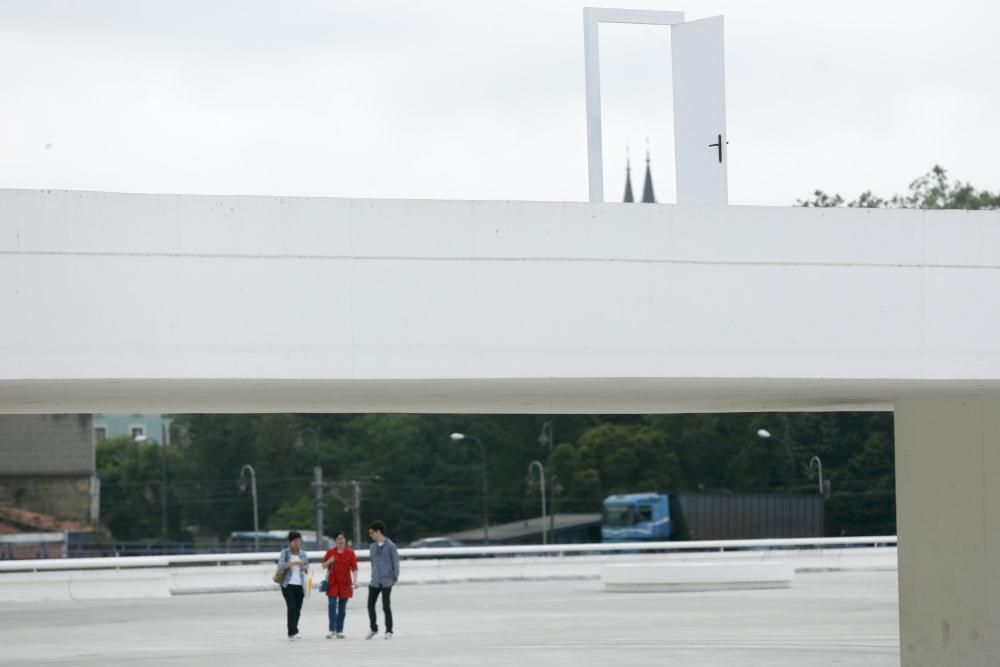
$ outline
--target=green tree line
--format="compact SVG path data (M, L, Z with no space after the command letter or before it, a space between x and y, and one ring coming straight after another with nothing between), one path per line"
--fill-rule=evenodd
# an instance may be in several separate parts
M232 531L253 529L251 497L238 483L240 468L249 462L257 471L260 522L263 528L314 528L312 473L318 450L311 432L319 432L318 460L333 491L349 494L351 479L361 482L363 520L383 518L402 542L479 526L481 521L482 458L478 445L449 438L454 431L475 435L485 444L489 485L488 504L491 523L503 523L540 515L538 479L527 476L531 460L543 462L557 512L597 513L606 495L647 490L669 491L815 493L818 485L807 464L818 455L833 489L827 505L827 532L834 534L892 533L894 529L892 425L889 413L764 413L760 414L621 415L424 415L402 414L336 415L179 415L174 418L172 444L163 450L153 441L135 443L126 438L108 440L98 446L98 466L102 481L102 522L117 540L140 540L160 537L160 479L166 469L168 539L189 540L196 534L222 540ZM350 530L352 516L334 494L325 494L325 531ZM546 421L555 428L553 447L538 442ZM759 429L766 429L772 436L760 438Z

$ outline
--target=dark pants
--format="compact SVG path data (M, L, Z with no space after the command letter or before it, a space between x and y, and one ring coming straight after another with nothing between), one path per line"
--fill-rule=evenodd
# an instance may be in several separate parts
M346 612L346 608L349 598L328 597L328 612L329 632L343 633Z
M391 609L391 595L392 587L377 587L369 586L368 591L368 599L367 604L370 623L370 628L373 633L378 631L375 606L380 593L382 596L382 606L385 619L386 632L393 632L393 619Z
M304 597L304 588L300 585L289 585L282 587L282 594L286 602L287 614L287 630L289 638L299 633L298 624Z

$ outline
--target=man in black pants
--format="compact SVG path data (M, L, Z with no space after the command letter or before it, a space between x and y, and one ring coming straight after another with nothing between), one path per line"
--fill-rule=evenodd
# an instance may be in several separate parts
M386 640L393 638L393 619L391 609L391 591L399 576L399 560L397 546L385 536L385 524L381 521L374 521L369 525L371 575L370 579L367 604L370 623L370 630L365 639L372 639L378 632L375 605L381 593L386 630L385 635Z

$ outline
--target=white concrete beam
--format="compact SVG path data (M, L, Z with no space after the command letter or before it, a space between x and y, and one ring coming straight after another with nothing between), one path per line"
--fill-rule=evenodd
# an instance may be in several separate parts
M160 409L196 411L243 409L539 412L568 411L625 412L887 408L899 397L996 390L1000 374L1000 246L1000 213L977 212L501 202L411 201L152 195L0 190L0 412L31 412Z

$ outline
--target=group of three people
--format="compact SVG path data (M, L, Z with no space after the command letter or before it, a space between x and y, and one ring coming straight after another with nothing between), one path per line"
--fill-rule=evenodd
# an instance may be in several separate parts
M371 575L368 590L368 609L370 628L365 638L370 639L377 635L378 629L375 605L381 595L385 621L385 640L393 637L393 618L391 608L391 592L399 577L399 557L395 544L385 536L385 524L381 521L374 521L369 525ZM344 624L347 603L358 586L358 563L354 551L346 545L346 539L342 530L335 534L335 546L324 553L322 566L326 571L328 606L328 638L344 638ZM281 551L277 564L282 594L286 603L288 636L290 640L301 639L298 624L305 593L309 562L306 552L301 548L302 538L297 530L288 533L288 547Z

